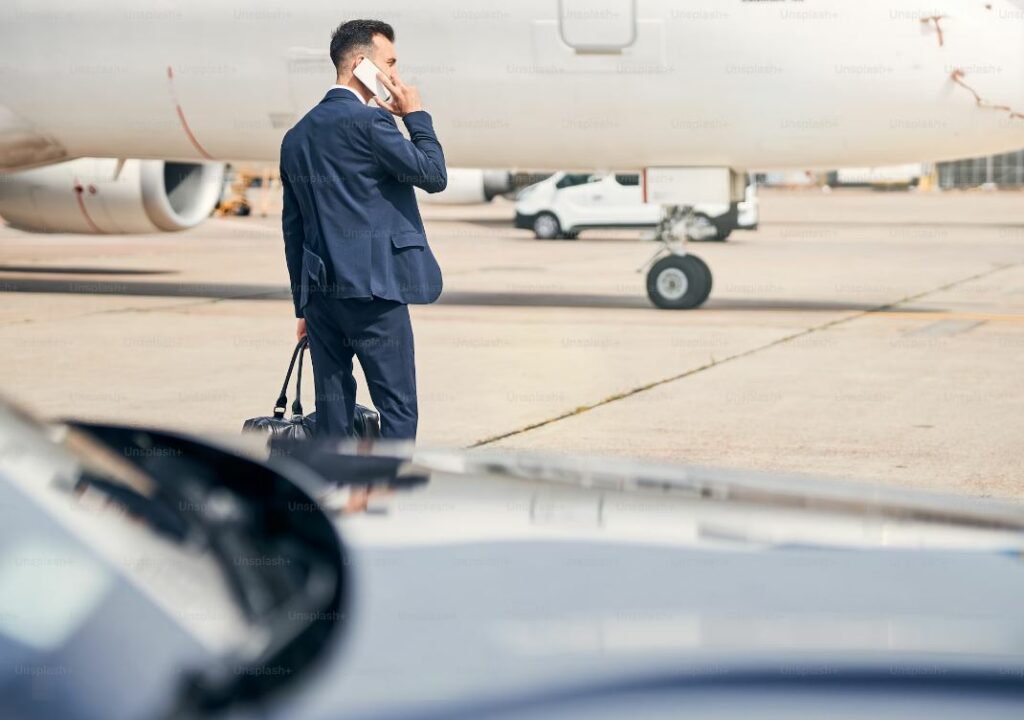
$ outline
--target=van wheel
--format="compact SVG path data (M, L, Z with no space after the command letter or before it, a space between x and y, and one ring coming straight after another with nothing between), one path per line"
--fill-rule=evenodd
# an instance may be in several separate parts
M558 219L551 213L544 212L539 214L535 219L533 225L533 230L537 239L547 240L556 239L561 233L561 228Z

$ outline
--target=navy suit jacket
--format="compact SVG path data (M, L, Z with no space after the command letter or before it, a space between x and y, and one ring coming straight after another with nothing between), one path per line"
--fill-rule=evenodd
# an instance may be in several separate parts
M434 132L430 115L424 111L411 112L403 118L411 139L403 137L391 113L364 104L348 89L334 88L286 134L282 144L280 172L284 191L283 232L296 316L301 317L311 292L322 292L337 298L385 299L406 303L428 303L436 300L442 289L441 272L428 244L413 189L415 185L430 193L442 191L448 183L442 149Z

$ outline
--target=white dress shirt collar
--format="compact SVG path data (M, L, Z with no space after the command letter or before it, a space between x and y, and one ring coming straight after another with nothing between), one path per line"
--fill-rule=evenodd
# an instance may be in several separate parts
M359 101L365 105L367 103L359 93L354 89L346 85L335 84L331 89L343 89L353 93L359 100Z

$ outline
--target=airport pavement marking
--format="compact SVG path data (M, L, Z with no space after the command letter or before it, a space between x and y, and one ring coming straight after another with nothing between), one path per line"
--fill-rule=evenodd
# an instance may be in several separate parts
M936 312L927 314L927 319L934 321L951 320L976 321L977 323L992 322L1024 323L1024 314L1010 314L963 312ZM921 320L922 316L920 312L915 313L895 311L870 311L874 315L881 317L900 319L912 319Z
M718 366L745 358L815 333L821 332L870 316L903 316L920 320L922 314L897 311L896 307L977 280L989 277L1003 271L1019 266L1019 263L1010 263L992 268L900 299L803 329L772 341L720 359L713 359L709 362L682 372L622 391L589 404L582 405L558 415L505 432L482 439L468 445L467 449L482 447L512 437L570 418L653 389L706 371ZM937 316L929 314L927 318L932 319ZM957 313L946 313L951 316Z

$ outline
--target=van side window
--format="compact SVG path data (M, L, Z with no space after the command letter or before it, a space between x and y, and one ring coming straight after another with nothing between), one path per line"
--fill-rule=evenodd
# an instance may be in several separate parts
M639 185L639 174L616 174L615 176L616 180L620 185L627 186L635 186Z

